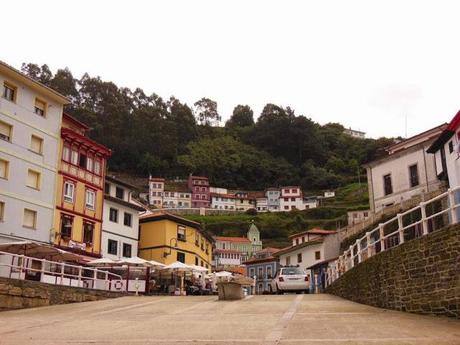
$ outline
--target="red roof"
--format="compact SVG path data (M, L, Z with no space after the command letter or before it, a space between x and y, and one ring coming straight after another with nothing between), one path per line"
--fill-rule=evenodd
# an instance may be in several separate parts
M248 238L242 237L232 237L218 236L214 236L214 239L217 241L222 241L237 242L246 243L250 243L250 241Z
M279 248L267 247L259 251L257 251L257 255L259 253L275 253L279 251L280 250Z
M228 198L235 199L236 197L235 195L229 194L212 193L210 193L211 197L219 197Z
M447 130L455 131L460 125L460 111L458 111L456 115L454 117L449 124L447 128Z
M250 264L261 263L265 262L278 261L278 258L271 256L263 258L252 258L242 263L245 265Z
M227 253L238 254L242 254L241 252L237 250L227 249L214 249L213 252L216 253Z
M290 239L301 236L306 234L319 235L327 235L336 234L337 232L333 230L327 230L316 228L314 228L303 232L294 234L288 237Z

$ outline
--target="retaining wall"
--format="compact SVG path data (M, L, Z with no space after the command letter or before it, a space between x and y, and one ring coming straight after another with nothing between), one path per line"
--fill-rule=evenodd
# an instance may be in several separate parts
M432 314L460 318L460 225L457 224L434 232L422 237L412 240L371 257L348 271L327 288L327 292L353 301L378 307L423 314Z
M0 311L6 310L27 308L79 302L94 301L109 298L122 297L123 293L98 290L94 290L76 287L62 286L30 281L4 278L0 278Z

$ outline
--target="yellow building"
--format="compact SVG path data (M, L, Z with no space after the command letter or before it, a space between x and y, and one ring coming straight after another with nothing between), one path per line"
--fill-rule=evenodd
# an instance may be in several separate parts
M54 221L55 237L55 245L63 249L94 257L100 257L101 251L102 223L106 161L111 154L110 150L85 136L89 128L82 123L66 114L63 116L59 149L59 156L56 192L56 204Z
M199 223L188 220L168 213L160 213L141 217L139 221L140 225L139 236L139 256L147 260L154 260L168 265L176 261L179 261L189 265L197 265L211 269L212 252L214 239L202 230Z

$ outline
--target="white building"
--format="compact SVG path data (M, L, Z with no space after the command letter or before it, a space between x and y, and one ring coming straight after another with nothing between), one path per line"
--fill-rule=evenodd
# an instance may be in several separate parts
M280 211L300 210L304 210L305 206L303 200L302 191L299 186L286 186L280 188L281 192L279 200L280 200Z
M257 197L256 200L256 208L258 212L267 212L268 210L268 198L266 197Z
M314 229L293 235L289 237L292 241L292 246L283 249L275 253L274 256L279 258L280 266L298 266L303 270L307 272L307 268L317 263L337 257L339 255L340 245L340 241L336 232L327 230L317 229Z
M460 185L460 116L460 110L454 117L449 124L436 139L428 149L427 152L431 154L430 156L434 157L436 173L437 177L442 180L447 180L449 187L456 187Z
M388 156L366 164L369 193L369 198L371 211L377 212L388 206L396 204L427 192L431 192L440 189L441 183L437 176L435 160L435 156L427 153L427 149L431 146L434 141L443 131L448 125L444 124L395 144L387 148Z
M104 196L101 251L103 256L113 259L127 258L137 256L138 250L139 213L145 210L132 200L132 194L134 187L110 176L106 176Z
M317 208L318 206L318 199L315 197L305 197L303 200L303 209L308 209Z
M265 192L266 198L267 196L267 201L268 211L273 212L281 211L280 210L280 197L281 193L279 189L277 188L267 188Z
M366 220L371 216L371 211L369 210L358 210L354 211L351 211L347 212L348 224L350 226L361 223Z
M164 191L163 194L163 200L162 202L163 208L190 208L191 206L191 193L187 191Z
M224 188L216 187L209 187L209 192L213 194L228 194L228 189Z
M242 263L247 257L245 254L237 250L227 249L215 249L213 252L214 259L212 263L213 267L238 266L242 264Z
M365 132L363 132L358 130L354 130L350 128L344 130L344 133L350 136L355 138L364 139L365 137Z
M58 150L63 110L63 106L70 102L64 96L24 75L17 70L0 61L0 243L22 239L29 239L44 242L52 241L57 176L58 156Z
M226 210L235 210L235 196L230 194L211 193L211 208L215 209Z
M165 178L149 177L149 204L157 208L162 208L163 196L165 184Z

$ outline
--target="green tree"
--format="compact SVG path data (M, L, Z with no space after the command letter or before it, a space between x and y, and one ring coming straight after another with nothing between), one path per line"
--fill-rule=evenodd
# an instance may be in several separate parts
M201 125L211 126L210 125L220 123L221 117L218 112L217 107L217 102L214 101L208 98L203 97L193 104L196 108L197 118Z
M231 118L227 121L226 126L231 126L246 127L253 126L254 124L253 112L251 108L247 105L237 105L234 109Z

